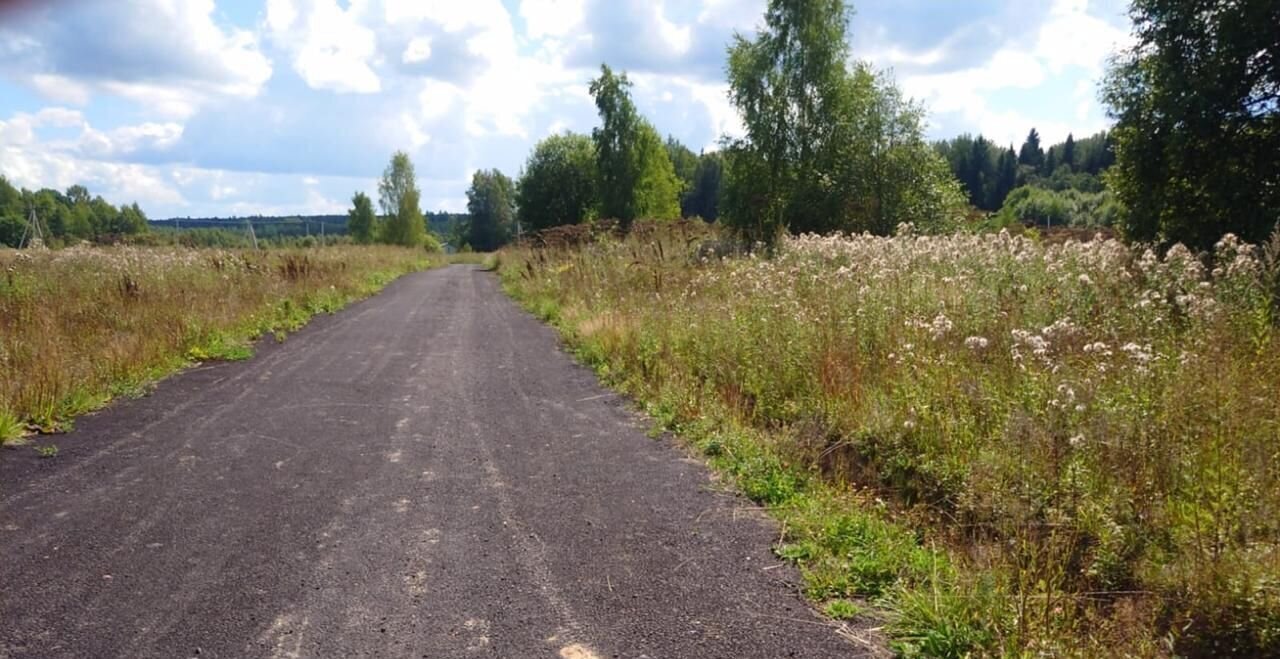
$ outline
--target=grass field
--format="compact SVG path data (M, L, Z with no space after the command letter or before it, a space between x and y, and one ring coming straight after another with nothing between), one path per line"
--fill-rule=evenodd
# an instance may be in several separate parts
M13 442L29 428L49 432L67 429L76 415L101 407L112 397L139 393L157 379L190 363L214 359L236 359L250 357L252 340L265 334L283 335L302 326L314 314L333 311L358 298L372 294L402 274L431 266L427 253L398 247L340 247L270 251L123 247L27 251L0 250L0 441Z
M1178 246L1163 256L1111 240L1051 244L1007 233L924 237L904 228L897 237L802 237L785 239L773 257L697 258L697 247L713 235L705 226L681 225L579 246L510 249L501 253L501 271L509 292L560 329L571 346L609 382L632 395L780 518L785 533L777 553L800 564L809 596L836 618L869 608L884 617L895 650L904 655L1168 656L1269 656L1280 646L1280 321L1277 308L1280 244L1265 250L1224 238L1209 266Z

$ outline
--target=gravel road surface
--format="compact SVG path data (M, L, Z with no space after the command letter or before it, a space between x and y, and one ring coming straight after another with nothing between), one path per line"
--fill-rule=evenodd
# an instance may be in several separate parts
M73 433L39 440L58 444L59 456L42 460L28 447L0 452L0 657L561 657L845 657L869 653L811 612L797 594L798 575L769 552L778 529L747 502L722 491L705 468L667 441L647 438L643 421L560 349L554 333L505 298L494 276L468 265L403 277L377 296L314 322L282 344L265 343L251 361L198 367L162 382L153 394L80 419Z

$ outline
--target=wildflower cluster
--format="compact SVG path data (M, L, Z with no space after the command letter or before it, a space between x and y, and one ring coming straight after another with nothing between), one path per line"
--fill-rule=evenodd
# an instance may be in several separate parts
M1018 593L1014 601L1062 601L1055 612L1015 610L1023 625L1099 638L1123 628L1083 592L1156 592L1149 620L1180 621L1181 630L1211 629L1221 607L1258 607L1280 621L1280 603L1257 604L1251 584L1280 582L1280 472L1274 468L1280 425L1280 343L1258 250L1228 235L1207 257L1176 246L1164 253L1103 239L1048 244L1012 233L927 236L902 226L895 237L803 235L784 239L773 254L695 263L633 242L603 243L561 253L530 256L548 263L514 284L525 295L554 301L576 337L643 396L679 385L681 402L696 419L699 407L728 405L746 422L793 438L823 428L817 448L801 443L777 450L817 472L879 492L904 507L925 507L939 523L928 532L973 550L987 567L1040 594ZM575 266L564 275L549 272L564 260ZM1149 634L1184 633L1166 626Z

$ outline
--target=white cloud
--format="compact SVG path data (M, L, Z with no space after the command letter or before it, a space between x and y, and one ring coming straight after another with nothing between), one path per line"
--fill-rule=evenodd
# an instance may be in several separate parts
M137 0L125 3L83 3L72 9L48 6L37 7L23 21L0 27L0 51L12 54L0 66L0 70L26 82L44 96L61 103L86 104L94 93L118 93L122 90L163 90L169 97L183 96L185 106L195 106L213 96L251 97L257 94L273 72L269 60L260 52L255 35L247 30L220 27L214 20L214 0ZM146 93L130 97L146 103Z
M33 189L48 187L62 190L77 184L86 185L92 191L118 203L128 203L136 201L145 207L149 205L181 206L186 203L180 192L165 181L159 169L136 164L118 163L84 159L68 153L57 151L6 145L0 148L0 170L16 185Z
M692 28L688 25L679 25L667 19L665 12L665 2L655 1L649 5L652 12L651 19L657 34L661 38L663 46L676 56L680 56L688 53L692 44Z
M402 62L408 64L423 62L427 60L431 57L431 39L424 37L414 37L406 47L402 55Z
M292 53L294 69L311 88L342 93L376 93L382 89L381 79L372 67L378 46L375 32L363 24L366 2L353 2L345 11L333 0L309 0L300 8L288 0L273 0L268 4L267 25L272 31L273 38Z
M236 187L228 185L213 185L209 191L209 195L212 200L219 201L235 196L238 192Z
M67 77L53 74L35 74L30 77L30 84L43 96L56 102L77 105L84 105L88 103L90 98L90 90L88 86Z
M141 150L166 150L175 145L182 137L184 128L181 124L171 122L163 123L148 123L119 127L105 133L93 129L86 123L80 138L79 150L86 155L101 158L119 157L135 153Z
M534 39L546 37L563 37L570 34L581 26L585 16L584 0L521 0L519 12L525 23L525 36Z
M1036 126L1047 143L1063 140L1069 132L1083 133L1103 128L1105 124L1092 97L1094 86L1113 50L1127 43L1125 31L1090 13L1088 0L1055 0L1048 16L1038 29L1035 42L1027 44L1011 41L1000 47L980 65L942 73L923 73L906 75L899 81L908 94L925 102L932 113L959 119L965 130L979 132L999 143L1020 143L1030 126ZM1030 116L1007 105L1000 109L993 107L991 96L999 91L1007 96L1013 90L1030 95L1051 94L1045 88L1046 82L1063 80L1074 81L1073 97L1061 99L1073 109L1055 121ZM945 43L920 54L891 49L874 53L874 60L881 65L903 63L927 66L936 62L948 48ZM968 28L960 28L947 41L955 39Z
M1127 32L1090 13L1088 0L1054 0L1049 18L1040 28L1034 52L1055 75L1070 67L1078 67L1097 77L1103 70L1107 57L1118 48L1129 45L1131 38Z

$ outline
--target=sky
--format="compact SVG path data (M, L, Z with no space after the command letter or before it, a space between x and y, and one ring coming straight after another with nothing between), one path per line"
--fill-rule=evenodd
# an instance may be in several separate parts
M472 172L495 167L515 177L539 138L566 130L588 133L598 120L587 87L603 61L630 74L636 104L663 135L672 135L695 150L713 149L722 135L739 136L742 124L726 97L724 50L735 34L754 35L767 0L32 0L19 4L0 2L0 173L18 186L65 188L79 183L116 204L138 202L151 218L345 213L356 190L376 196L376 182L394 150L407 150L415 164L425 210L462 211ZM1103 130L1109 123L1096 89L1109 55L1130 39L1124 0L861 0L849 30L853 56L890 72L907 94L927 106L930 139L979 132L1001 144L1020 143L1034 125L1047 144Z

